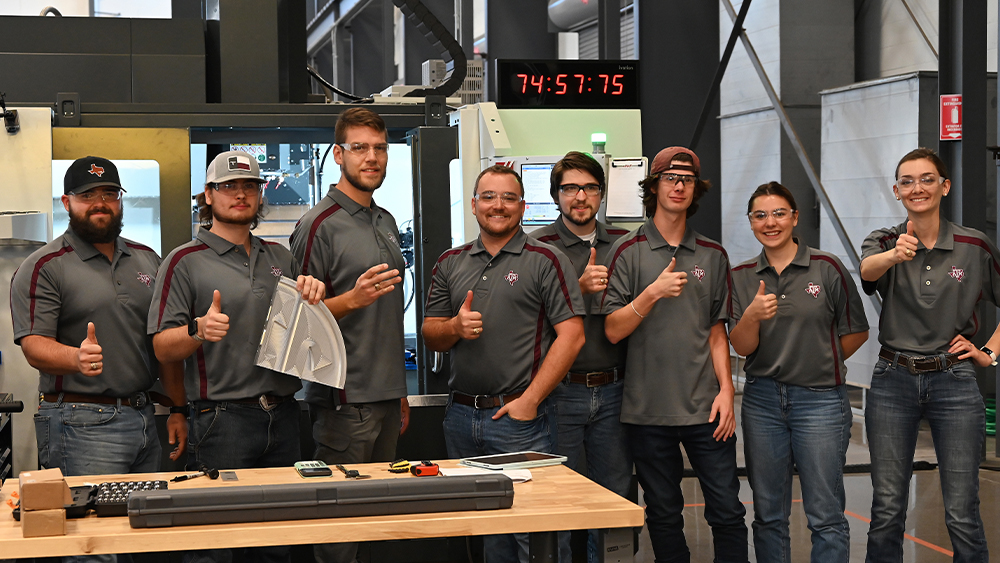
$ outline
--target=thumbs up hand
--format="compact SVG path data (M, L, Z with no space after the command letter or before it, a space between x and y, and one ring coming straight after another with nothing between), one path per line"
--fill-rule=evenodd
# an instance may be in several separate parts
M469 290L467 294L466 298L453 320L455 324L455 330L460 338L468 340L478 339L482 331L482 313L472 310L473 291Z
M88 324L87 337L82 341L78 351L78 364L79 372L84 375L93 377L99 375L103 372L103 360L102 349L97 340L95 324L91 322Z
M913 221L907 221L907 232L898 236L896 243L893 259L897 264L905 261L909 261L913 259L919 242L915 235Z
M664 298L671 298L679 296L687 282L687 272L675 272L676 262L676 258L672 258L670 263L650 286L655 289L657 299Z
M583 274L579 279L580 289L583 294L593 294L606 290L608 279L608 270L606 266L596 264L596 248L591 248L589 260Z
M200 335L206 340L212 342L218 342L228 333L229 325L229 316L221 312L221 293L215 289L213 296L213 301L205 315L198 319L199 331Z
M761 279L760 285L754 299L747 308L745 314L752 320L758 322L770 319L776 315L777 309L777 299L775 294L765 294L765 282Z

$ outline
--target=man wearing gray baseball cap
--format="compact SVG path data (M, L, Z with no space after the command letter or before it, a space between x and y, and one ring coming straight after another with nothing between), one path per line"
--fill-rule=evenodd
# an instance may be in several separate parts
M146 328L152 336L157 357L164 361L185 361L185 390L190 407L189 440L189 470L203 465L217 469L233 469L291 466L300 459L299 436L299 406L292 395L302 387L299 379L255 365L256 348L265 325L271 300L280 276L296 279L298 291L309 303L316 304L325 296L324 284L311 276L297 275L299 264L288 250L277 243L265 242L249 232L260 222L264 183L254 157L238 150L219 154L208 167L206 188L197 198L202 226L196 239L172 251L161 265ZM288 561L291 555L287 547L256 548L255 560ZM231 554L225 550L186 553L185 561L230 561Z

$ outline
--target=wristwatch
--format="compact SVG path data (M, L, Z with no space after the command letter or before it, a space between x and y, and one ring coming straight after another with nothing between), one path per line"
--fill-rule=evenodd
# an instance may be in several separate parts
M188 327L188 331L189 335L195 340L199 342L203 342L206 340L198 335L198 318L194 316L189 322Z
M998 363L997 354L990 349L984 346L979 349L990 357L991 361L991 366L997 366Z
M189 404L186 404L182 406L173 406L169 407L170 414L181 414L187 417L189 413Z

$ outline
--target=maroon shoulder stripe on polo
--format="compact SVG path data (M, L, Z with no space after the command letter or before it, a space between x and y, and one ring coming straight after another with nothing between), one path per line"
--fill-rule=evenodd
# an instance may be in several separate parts
M535 246L527 243L524 246L525 250L539 253L548 258L553 264L557 273L561 289L572 314L576 314L571 299L562 269L559 260L553 252L547 248Z
M317 216L310 227L306 242L302 265L302 275L308 275L308 267L315 234L323 221L332 215L337 211L341 209L340 205L336 203L322 212Z
M750 268L756 268L758 265L757 261L752 263L750 263L737 266L733 268L732 267L732 272L735 272Z
M840 370L840 360L838 356L837 349L836 323L831 323L831 347L833 355L834 372L835 380L835 385L839 385L843 383L843 379Z
M543 303L540 308L539 315L537 322L535 339L534 342L532 368L530 376L531 381L535 378L540 367L541 361L541 347L546 309Z
M954 241L957 242L978 246L991 255L994 270L1000 275L1000 265L997 261L997 257L993 255L987 243L978 237L970 237L962 235L953 235Z
M142 244L126 242L125 244L129 248L140 250L148 252L155 253L155 251L151 248Z
M732 318L733 314L732 299L732 280L731 271L726 271L727 291L727 306L726 308L728 317ZM701 246L719 251L728 260L728 254L722 246L715 243L696 239L696 244Z
M606 231L609 234L622 236L628 234L629 232L628 230L611 228L607 228Z
M263 244L269 246L282 246L281 244L273 241L269 241L263 240L262 241Z
M551 235L546 235L537 239L538 241L543 242L550 242L555 241L560 239L560 236L557 234L549 234Z
M616 263L623 251L638 242L642 242L647 240L646 235L638 235L621 244L610 263L607 276L609 280L611 279ZM602 294L601 303L601 308L603 309L604 302L609 288L608 284Z
M36 298L37 281L40 274L40 270L50 261L54 259L70 252L76 251L72 246L66 245L59 250L48 254L40 258L36 263L32 273L29 289L29 317L31 320L29 330L33 329Z
M178 251L173 257L167 268L163 289L161 295L158 315L157 328L159 328L162 321L162 317L165 307L174 270L176 266L183 257L194 252L210 249L208 245L202 243L197 245Z
M837 272L839 277L844 294L846 303L845 308L849 329L853 327L851 320L849 294L844 272L840 268L837 261L827 256L819 255L812 255L810 260L821 260L827 262L833 266Z
M469 243L462 247L451 249L443 253L438 259L432 269L432 280L427 292L427 301L425 301L425 309L429 303L429 299L432 294L434 286L434 277L436 274L438 266L448 257L460 254L471 249L474 243Z

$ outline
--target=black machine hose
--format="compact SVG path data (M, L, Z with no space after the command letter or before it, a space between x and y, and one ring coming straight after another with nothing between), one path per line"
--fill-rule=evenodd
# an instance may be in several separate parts
M424 6L420 0L392 0L394 5L402 11L428 40L432 46L441 48L444 60L453 62L453 69L449 78L439 86L434 88L423 88L409 92L403 97L424 97L433 95L450 96L459 90L467 75L467 60L463 48L443 24Z

